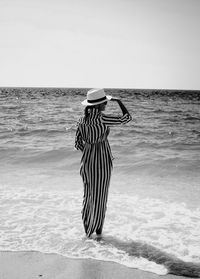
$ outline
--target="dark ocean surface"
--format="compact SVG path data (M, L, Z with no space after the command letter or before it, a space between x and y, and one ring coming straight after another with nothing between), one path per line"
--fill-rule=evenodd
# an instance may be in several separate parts
M92 258L118 262L125 265L165 275L169 270L166 266L155 260L154 248L186 262L200 263L200 91L147 90L127 89L104 89L108 94L122 99L134 119L128 125L112 127L109 140L114 158L114 168L111 181L107 212L104 228L104 239L98 242L93 239L85 240L81 217L83 188L79 172L81 153L73 148L77 121L83 113L81 102L85 97L87 89L67 88L0 88L0 229L0 250L38 250L44 252L53 252L76 258ZM104 113L119 115L120 110L116 103L110 101ZM140 245L140 254L129 253L128 243ZM145 244L154 255L154 260L142 253Z

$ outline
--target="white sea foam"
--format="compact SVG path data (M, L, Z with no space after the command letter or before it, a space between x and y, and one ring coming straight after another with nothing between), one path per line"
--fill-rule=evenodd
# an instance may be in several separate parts
M65 256L79 258L91 258L117 262L127 266L149 271L159 274L167 274L167 269L163 266L155 263L147 258L131 255L129 246L124 247L120 246L120 240L124 243L145 243L163 251L172 254L185 261L200 262L200 245L199 241L200 221L200 209L192 210L188 209L185 204L172 203L170 204L160 200L147 198L143 199L138 196L133 196L116 192L110 192L108 206L104 230L105 241L97 241L94 239L87 240L84 235L81 218L82 196L82 192L75 190L74 192L36 189L32 189L18 188L17 190L12 188L1 187L0 220L0 250L36 250L44 252L53 252L61 254ZM116 240L109 241L109 236Z

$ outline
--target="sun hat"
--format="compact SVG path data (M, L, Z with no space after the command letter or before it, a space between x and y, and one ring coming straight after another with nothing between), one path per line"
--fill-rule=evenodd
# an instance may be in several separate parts
M100 104L106 101L107 101L111 100L112 96L108 95L105 94L104 89L92 89L87 92L87 99L85 99L82 103L81 101L82 105L87 106L92 106Z

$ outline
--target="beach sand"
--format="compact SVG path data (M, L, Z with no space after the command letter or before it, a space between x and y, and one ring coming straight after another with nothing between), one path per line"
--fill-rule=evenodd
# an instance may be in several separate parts
M47 254L34 251L28 252L10 252L4 251L0 253L0 279L34 279L38 278L59 279L100 279L113 278L117 279L121 278L125 279L132 278L142 279L140 278L151 279L157 279L162 277L166 279L172 279L185 278L181 276L167 275L161 276L148 272L146 272L136 269L126 267L117 263L86 259L73 259L67 258L57 254Z

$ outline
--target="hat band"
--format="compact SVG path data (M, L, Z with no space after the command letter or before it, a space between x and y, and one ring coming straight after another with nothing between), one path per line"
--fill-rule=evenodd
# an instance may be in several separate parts
M92 100L87 100L88 103L94 103L99 102L105 100L107 100L106 96L103 97L98 99Z

